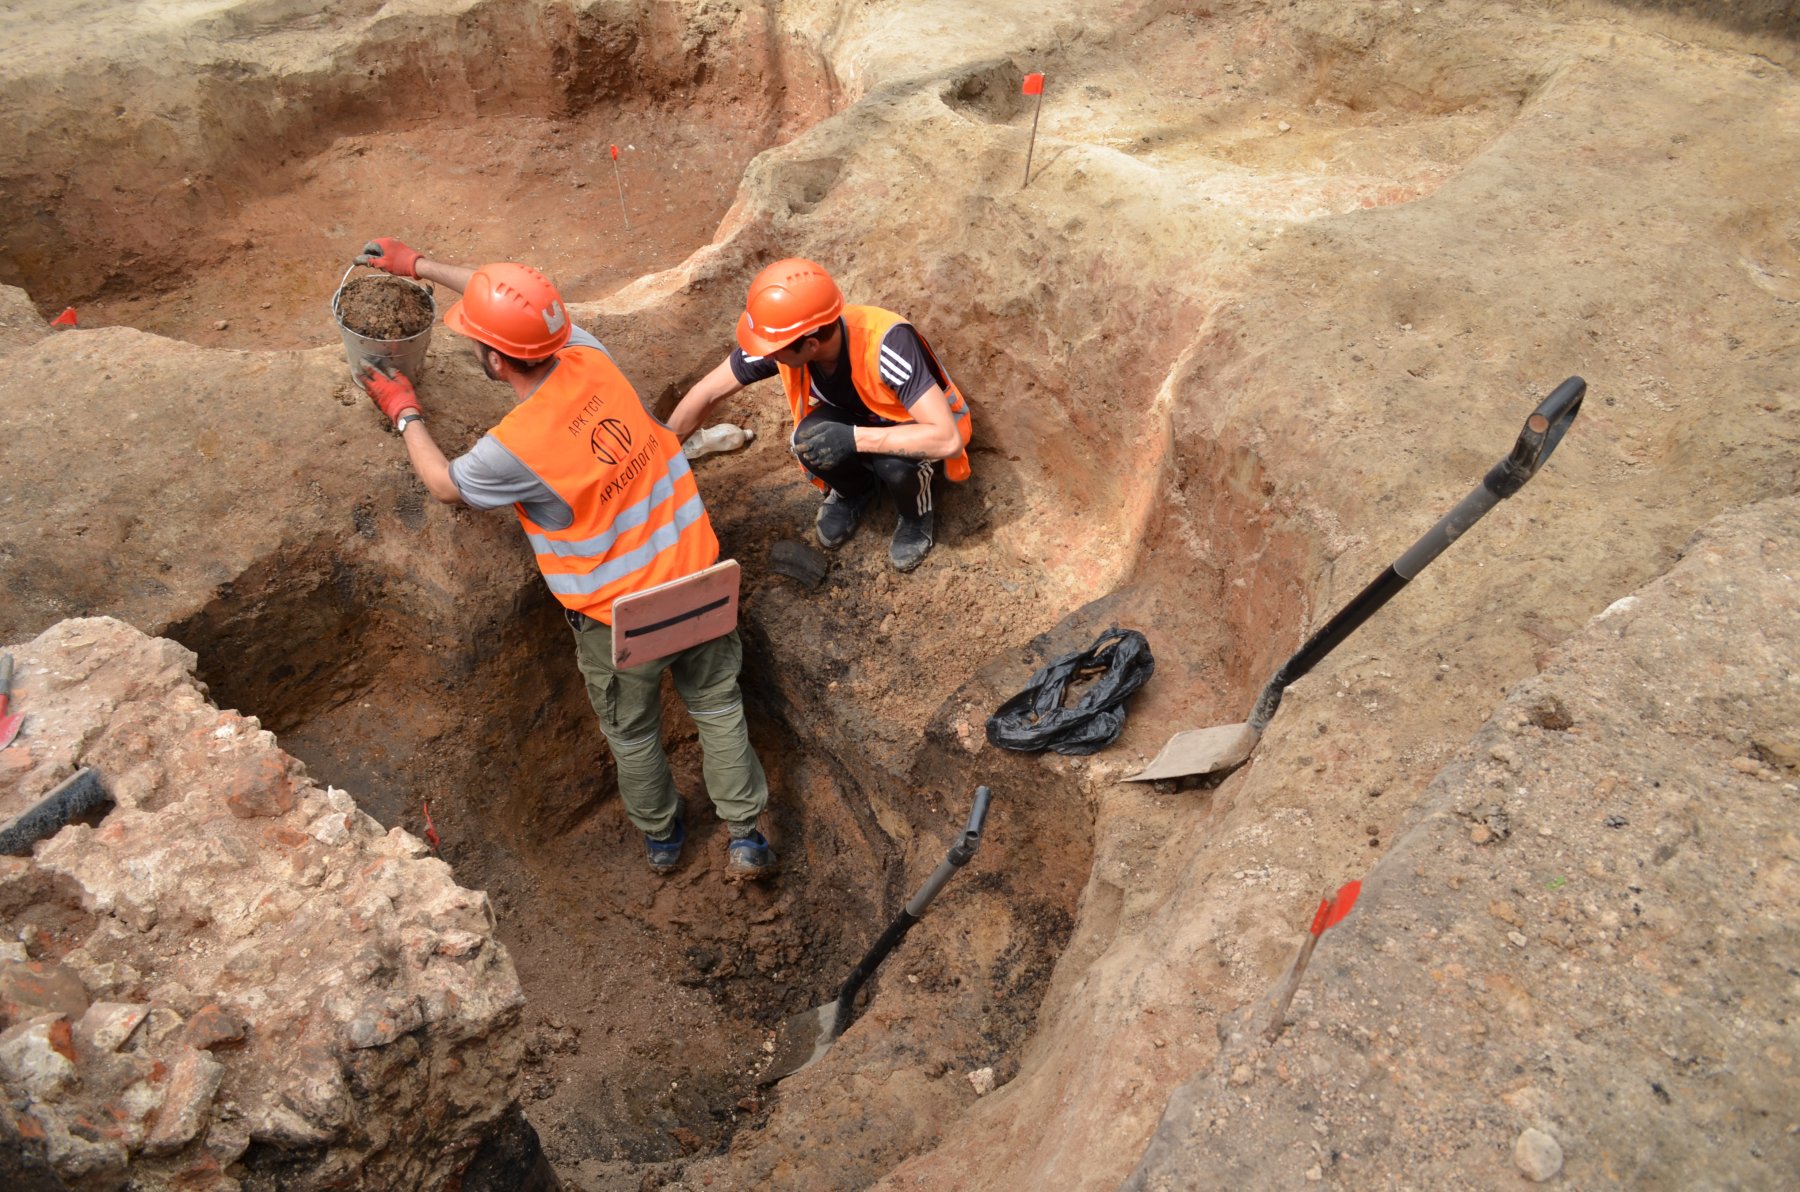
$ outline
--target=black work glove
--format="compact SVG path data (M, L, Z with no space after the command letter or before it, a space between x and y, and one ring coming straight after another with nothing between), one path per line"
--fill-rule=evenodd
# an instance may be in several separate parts
M829 471L841 466L857 454L853 427L845 424L827 421L821 421L800 431L795 440L794 449L800 460L815 471Z

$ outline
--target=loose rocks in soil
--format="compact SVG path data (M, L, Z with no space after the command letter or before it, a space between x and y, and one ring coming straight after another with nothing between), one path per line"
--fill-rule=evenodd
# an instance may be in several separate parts
M434 317L434 306L430 295L418 285L405 279L391 276L366 275L348 282L343 288L337 311L343 324L355 333L375 339L390 340L408 338L429 329Z

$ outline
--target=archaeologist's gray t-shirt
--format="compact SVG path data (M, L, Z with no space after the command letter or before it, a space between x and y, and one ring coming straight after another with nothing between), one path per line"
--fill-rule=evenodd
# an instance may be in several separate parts
M494 509L517 503L534 523L548 530L561 530L573 523L573 513L569 506L527 466L489 433L483 436L469 452L450 463L450 475L466 504L475 509ZM577 326L572 328L566 347L582 347L607 351L594 336Z

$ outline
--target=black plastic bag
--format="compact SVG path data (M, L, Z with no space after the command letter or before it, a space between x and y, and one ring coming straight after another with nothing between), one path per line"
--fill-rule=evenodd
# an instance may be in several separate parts
M1143 633L1114 627L1101 634L1087 650L1055 659L1034 673L1025 689L1002 704L986 723L986 737L995 746L1022 752L1052 750L1065 755L1091 755L1113 742L1122 731L1126 714L1123 703L1153 675L1154 660ZM1061 707L1064 695L1072 681L1100 672L1072 707Z

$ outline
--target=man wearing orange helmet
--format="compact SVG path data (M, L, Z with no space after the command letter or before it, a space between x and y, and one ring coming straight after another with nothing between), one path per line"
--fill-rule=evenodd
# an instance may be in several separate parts
M737 631L657 661L623 669L612 666L612 607L614 599L703 570L718 560L719 546L677 437L651 416L598 340L573 324L553 284L528 266L507 263L468 268L429 260L394 238L372 240L357 260L397 275L427 279L464 295L444 313L448 328L471 339L484 374L511 386L518 405L463 456L448 461L425 426L418 399L408 378L364 371L367 391L403 438L413 469L436 499L487 510L513 504L545 580L571 626L590 699L615 758L622 805L645 839L650 868L664 874L677 864L685 835L682 806L662 747L660 677L666 668L698 728L707 792L728 828L727 877L758 877L774 871L774 853L757 826L769 794L765 774L749 739L738 681L743 648Z
M791 447L815 485L827 493L815 521L820 545L834 550L850 538L860 514L880 489L887 489L900 514L889 552L892 565L903 572L917 568L934 542L933 476L939 463L951 481L964 481L971 474L966 449L972 427L966 401L921 335L900 315L873 306L847 306L837 285L821 265L796 257L767 266L752 282L736 334L738 346L682 398L667 423L682 439L698 428L712 406L749 384L779 375L796 423Z

